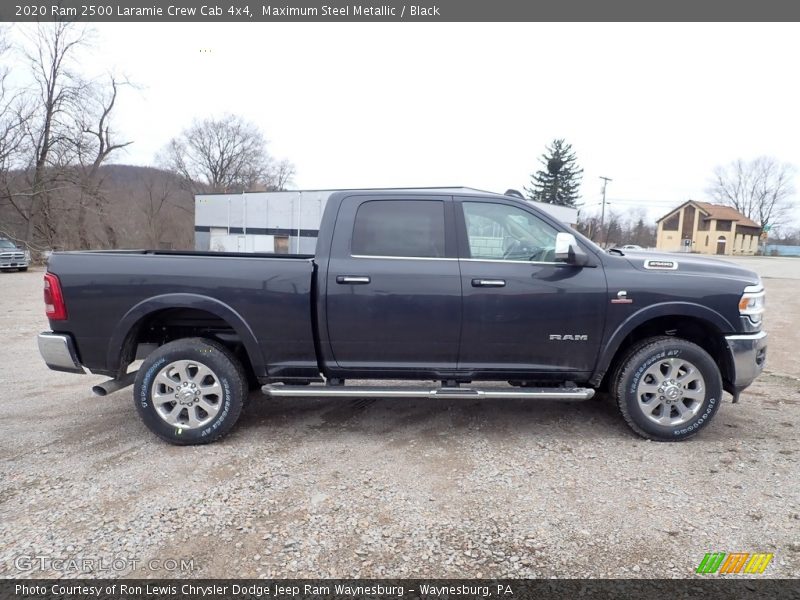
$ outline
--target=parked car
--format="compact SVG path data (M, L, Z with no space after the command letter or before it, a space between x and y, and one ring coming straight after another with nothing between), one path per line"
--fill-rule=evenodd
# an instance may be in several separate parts
M627 244L629 245L624 245L619 248L622 250L630 250L628 251L637 250L644 250L644 248L638 245L634 244Z
M16 269L20 271L27 271L30 261L30 254L28 250L20 247L12 241L5 238L0 238L0 270L4 271L9 270Z
M266 394L279 397L390 398L405 397L588 400L600 389L613 395L625 421L640 436L661 441L684 440L706 427L719 409L725 389L735 400L765 367L766 335L761 326L765 292L756 273L716 259L653 253L637 256L605 250L540 210L519 199L462 189L344 191L333 193L326 204L314 255L157 251L99 251L55 252L50 258L43 286L50 331L39 335L39 349L50 369L101 374L113 378L93 389L101 395L133 384L136 410L149 429L176 445L210 442L229 432L239 417L249 390L261 387ZM347 379L440 381L440 386L347 385ZM127 369L137 357L144 360L136 373Z

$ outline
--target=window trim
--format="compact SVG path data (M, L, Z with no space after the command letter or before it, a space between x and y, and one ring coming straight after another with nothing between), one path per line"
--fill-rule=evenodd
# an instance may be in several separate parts
M446 257L424 257L402 256L371 255L364 255L350 254L350 258L359 259L369 259L392 260L409 260L432 261L455 261L459 260L458 258Z

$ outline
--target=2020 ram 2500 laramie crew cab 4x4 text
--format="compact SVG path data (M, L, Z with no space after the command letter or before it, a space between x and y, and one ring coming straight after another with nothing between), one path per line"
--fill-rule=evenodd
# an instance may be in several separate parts
M80 373L87 370L114 378L94 388L102 394L133 384L136 409L147 426L162 439L179 444L209 443L228 432L238 420L249 390L261 387L270 396L590 399L597 389L613 395L625 420L638 435L655 440L683 440L706 426L719 408L724 389L736 399L763 369L767 336L762 330L764 291L757 274L729 263L695 256L603 249L523 200L461 188L333 192L325 207L314 255L245 254L162 251L77 251L52 254L45 277L45 308L52 330L39 335L40 352L51 369ZM346 379L436 381L426 387L346 385ZM144 359L137 372L127 372L135 359Z

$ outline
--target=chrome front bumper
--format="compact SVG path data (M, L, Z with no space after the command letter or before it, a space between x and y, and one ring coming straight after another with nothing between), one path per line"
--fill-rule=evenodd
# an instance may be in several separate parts
M749 386L762 371L764 367L766 356L767 336L766 332L762 331L754 334L742 334L726 336L726 340L735 370L733 383L737 393Z
M68 335L58 334L51 332L44 332L38 335L38 345L40 353L48 367L53 370L74 373L86 373L78 359L74 344L72 338Z

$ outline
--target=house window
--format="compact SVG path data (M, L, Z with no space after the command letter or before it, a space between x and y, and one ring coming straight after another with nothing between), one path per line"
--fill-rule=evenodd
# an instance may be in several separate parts
M710 220L701 216L699 219L698 226L698 231L708 231L709 229Z
M680 213L675 213L675 214L667 218L663 221L662 229L665 231L678 231L679 225Z
M732 221L728 220L716 220L716 231L731 231L731 227Z
M705 246L708 247L709 243L709 235L706 235L705 240Z

